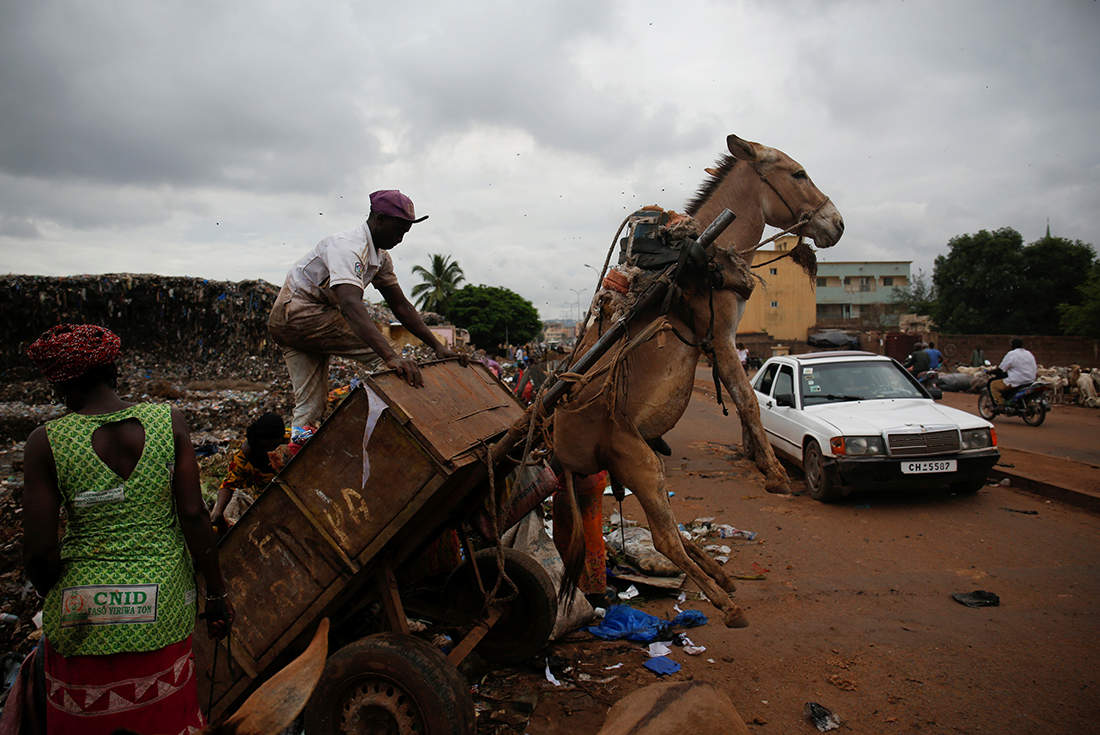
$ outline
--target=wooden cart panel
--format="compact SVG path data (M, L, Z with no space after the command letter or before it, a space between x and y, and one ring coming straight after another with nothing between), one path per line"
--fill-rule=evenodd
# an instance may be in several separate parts
M452 360L423 365L425 386L415 390L391 372L373 376L350 394L220 543L223 571L237 615L232 634L233 672L228 669L229 650L221 643L212 717L221 715L250 689L254 679L278 663L299 641L303 646L322 616L367 589L378 556L406 554L441 531L440 523L461 506L475 485L471 471L483 445L504 432L524 411L510 394L480 363L464 368ZM203 697L209 692L208 671L214 648L202 632L194 637ZM388 550L391 540L401 541Z

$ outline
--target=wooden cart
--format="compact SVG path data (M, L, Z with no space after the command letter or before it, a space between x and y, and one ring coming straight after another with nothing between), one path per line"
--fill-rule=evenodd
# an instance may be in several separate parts
M524 415L512 394L482 365L446 360L423 365L424 388L411 388L393 373L376 374L354 389L220 543L223 571L237 616L229 639L218 644L210 717L216 721L302 648L323 616L334 620L328 664L306 713L307 734L336 732L473 733L474 715L468 689L454 666L480 642L503 659L516 652L532 652L546 643L556 610L553 584L531 558L506 549L505 570L520 592L509 601L486 608L481 590L494 584L498 561L495 552L478 552L465 545L466 564L420 603L463 629L448 657L409 631L398 579L428 546L455 528L481 504L487 489L486 447ZM210 662L215 659L211 642L201 633L195 636L201 698L208 697ZM389 632L361 637L379 627Z

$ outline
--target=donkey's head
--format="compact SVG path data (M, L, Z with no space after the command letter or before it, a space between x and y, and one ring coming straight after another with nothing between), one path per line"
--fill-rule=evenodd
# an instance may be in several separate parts
M744 140L731 133L727 138L727 145L733 159L747 163L763 183L760 201L766 224L783 229L794 227L802 218L808 221L794 232L813 239L818 248L832 247L840 238L844 229L843 219L831 200L816 187L803 167L796 161L781 151L758 143Z

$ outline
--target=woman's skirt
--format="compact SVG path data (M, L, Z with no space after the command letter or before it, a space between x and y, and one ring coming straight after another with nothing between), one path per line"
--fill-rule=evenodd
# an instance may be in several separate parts
M185 639L155 651L94 656L62 656L45 641L45 665L46 721L48 734L79 733L83 735L108 735L119 728L142 733L161 733L167 735L180 735L196 732L205 725L199 706L195 666L191 637Z

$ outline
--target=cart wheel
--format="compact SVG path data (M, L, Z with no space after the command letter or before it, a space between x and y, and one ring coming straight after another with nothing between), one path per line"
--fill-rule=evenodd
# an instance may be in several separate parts
M415 637L393 633L382 633L363 638L340 649L327 660L323 674L306 709L306 731L311 735L349 735L363 733L393 735L472 735L475 731L475 712L466 683L456 669L435 648Z
M503 664L520 662L533 657L545 647L553 630L557 613L557 599L553 583L543 567L531 556L515 549L503 548L505 574L516 585L517 593L514 598L506 602L503 614L474 649L489 661ZM463 616L473 616L481 612L484 601L471 567L466 563L460 567L445 585L444 595ZM495 547L476 552L475 559L486 589L491 589L497 579L498 567ZM499 594L506 597L512 591L503 582Z

